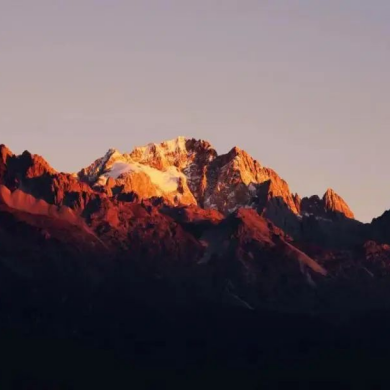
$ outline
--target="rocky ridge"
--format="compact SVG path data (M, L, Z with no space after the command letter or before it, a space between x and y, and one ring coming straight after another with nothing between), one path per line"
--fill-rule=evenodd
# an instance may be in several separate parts
M79 179L108 194L135 192L140 198L161 197L169 203L175 205L185 205L194 204L207 209L215 209L227 215L242 207L254 208L270 217L275 214L284 214L278 209L285 209L293 215L301 215L301 198L296 194L292 194L286 181L270 168L264 167L244 151L236 147L226 154L221 155L206 141L180 137L174 140L136 148L130 153L123 154L115 149L110 149L106 155L79 172ZM331 193L326 201L329 209L340 207L336 210L349 218L354 216L336 193Z

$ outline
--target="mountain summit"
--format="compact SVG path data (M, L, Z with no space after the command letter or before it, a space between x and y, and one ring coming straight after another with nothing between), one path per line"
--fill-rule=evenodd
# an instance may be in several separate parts
M346 217L344 218L354 219L354 214L344 200L332 189L328 189L325 193L322 198L315 195L309 198L303 198L301 202L301 213L304 215L311 215L320 218L329 218L327 219L341 218Z
M175 205L183 205L194 204L207 209L215 209L225 214L231 213L241 207L249 207L254 208L261 212L272 209L285 207L295 215L299 214L300 203L291 193L287 183L275 172L271 169L264 167L247 153L236 147L226 154L219 155L213 147L206 141L180 137L159 144L151 143L146 146L135 148L132 152L123 154L114 149L110 149L105 156L95 161L88 167L79 172L80 179L89 183L92 187L104 192L125 193L134 192L142 198L149 197L162 197L168 202Z
M345 216L346 217L352 219L354 219L354 215L344 200L336 193L332 189L328 189L324 195L323 197L323 201L325 206L325 209L329 211L334 213L338 213Z

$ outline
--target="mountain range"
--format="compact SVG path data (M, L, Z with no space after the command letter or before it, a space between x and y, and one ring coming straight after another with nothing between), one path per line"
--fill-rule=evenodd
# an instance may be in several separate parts
M122 350L118 340L131 339L129 328L145 336L147 319L153 318L163 329L161 310L181 319L180 333L183 329L183 318L192 318L198 327L207 326L195 315L200 306L205 313L234 313L234 322L252 313L278 313L284 316L310 316L335 327L359 313L374 310L387 310L390 306L390 210L368 224L357 221L347 204L334 190L328 189L323 196L302 197L291 192L285 180L237 147L220 156L208 141L181 138L136 148L128 154L112 149L77 173L56 172L44 158L26 151L17 156L5 146L0 145L0 299L2 324L8 329L20 329L28 333L31 329L69 339L87 340L86 329L100 329L96 324L104 324L106 337L115 345L115 350ZM133 322L138 315L143 318L138 328ZM304 330L313 321L305 317ZM255 324L264 323L258 317Z
M390 244L390 230L389 212L367 225L354 219L354 215L344 200L333 189L328 189L321 199L318 195L302 198L297 194L291 193L288 184L273 170L263 166L244 151L236 147L221 156L207 141L179 137L173 140L135 148L132 152L123 154L112 148L106 154L75 174L56 172L44 158L26 151L20 155L15 155L4 145L0 145L0 202L2 213L11 215L15 219L29 219L28 228L36 227L31 221L40 220L40 225L48 223L47 236L49 241L54 234L52 224L68 224L70 229L79 229L85 237L86 250L96 250L98 246L112 255L121 256L154 258L155 266L159 268L165 258L197 264L209 263L210 259L231 256L248 269L258 266L258 257L268 250L274 255L293 259L302 275L337 273L344 265L354 259L353 268L371 269L375 264L371 260L366 264L369 252L375 247L377 257L381 258L383 269L387 268L388 253L386 244ZM323 260L329 257L340 259L334 271L334 262ZM81 237L76 236L70 243L76 245ZM251 277L258 278L258 272L253 270ZM253 250L248 250L247 245L256 245ZM72 240L64 235L61 240Z

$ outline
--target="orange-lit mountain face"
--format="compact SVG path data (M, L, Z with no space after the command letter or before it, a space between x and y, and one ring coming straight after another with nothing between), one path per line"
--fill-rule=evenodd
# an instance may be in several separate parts
M123 154L113 149L109 150L105 156L97 160L79 173L80 179L89 183L94 188L106 193L127 193L134 192L142 198L153 197L162 197L164 201L173 205L185 205L194 204L206 209L215 209L227 215L242 207L249 207L257 209L263 209L277 198L287 206L292 213L297 214L299 207L286 182L270 169L264 167L245 152L236 147L226 154L219 156L208 142L180 137L160 144L150 144L145 147L135 148L131 153Z
M330 189L325 195L321 204L317 207L308 205L304 202L304 212L301 211L302 202L299 196L291 193L288 184L272 169L264 167L244 151L236 147L224 155L219 155L209 142L181 137L159 144L150 144L144 147L135 148L131 153L123 154L114 149L110 149L105 156L97 160L79 173L80 180L89 183L95 190L110 195L135 193L140 199L160 197L169 205L196 205L205 209L213 209L227 215L242 207L253 208L292 234L298 234L297 218L303 214L321 218L328 217L332 219L340 216L353 219L353 214L343 200Z
M0 178L12 191L18 189L59 206L64 205L81 211L92 198L123 198L136 196L139 200L143 199L160 198L166 205L177 206L196 205L202 208L216 210L227 215L243 207L254 209L282 225L289 216L312 215L316 217L332 217L341 216L352 219L354 215L340 196L332 190L328 190L321 201L315 197L302 199L296 194L292 194L287 183L272 169L264 167L244 151L236 147L226 154L219 156L216 151L208 142L180 137L173 140L136 148L130 153L123 154L114 149L110 149L107 154L82 170L76 175L56 172L42 157L25 152L20 156L15 156L5 146L1 146Z
M337 194L331 189L328 189L324 195L321 200L318 196L313 196L309 198L302 198L301 205L300 209L303 214L308 215L313 215L318 216L323 218L327 218L333 219L339 217L345 217L350 219L354 219L354 215L344 200Z
M5 146L0 146L0 210L3 219L12 226L12 238L8 229L3 229L0 238L0 247L9 254L14 250L6 244L11 242L28 252L34 247L34 252L38 257L40 244L44 255L46 246L60 248L68 254L69 247L80 249L70 255L75 258L94 257L105 263L107 258L116 259L121 264L125 261L150 276L207 281L212 276L218 280L218 296L229 302L250 307L293 307L300 308L317 304L312 295L319 287L332 283L332 277L343 273L346 266L354 279L361 268L374 275L387 273L390 256L386 244L390 243L386 216L369 226L358 222L344 200L330 188L322 198L315 196L301 199L297 194L292 194L287 183L272 169L263 166L244 151L236 147L226 154L221 155L206 141L180 137L174 140L135 148L132 152L123 154L113 148L77 174L57 172L42 157L26 152L19 156L15 155ZM202 286L202 294L215 297L216 292L209 286ZM39 239L26 240L23 234L18 232L18 227ZM100 271L89 265L89 271L98 275ZM28 261L23 260L24 267L29 268Z

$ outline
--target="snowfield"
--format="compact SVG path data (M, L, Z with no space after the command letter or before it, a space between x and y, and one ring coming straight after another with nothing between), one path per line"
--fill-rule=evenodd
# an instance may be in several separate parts
M104 174L102 179L106 181L109 178L118 179L120 176L133 173L144 173L150 178L151 182L159 188L162 192L167 193L177 191L180 180L186 181L185 175L178 171L176 167L171 166L165 171L161 171L146 165L141 164L133 162L115 162L109 171Z

